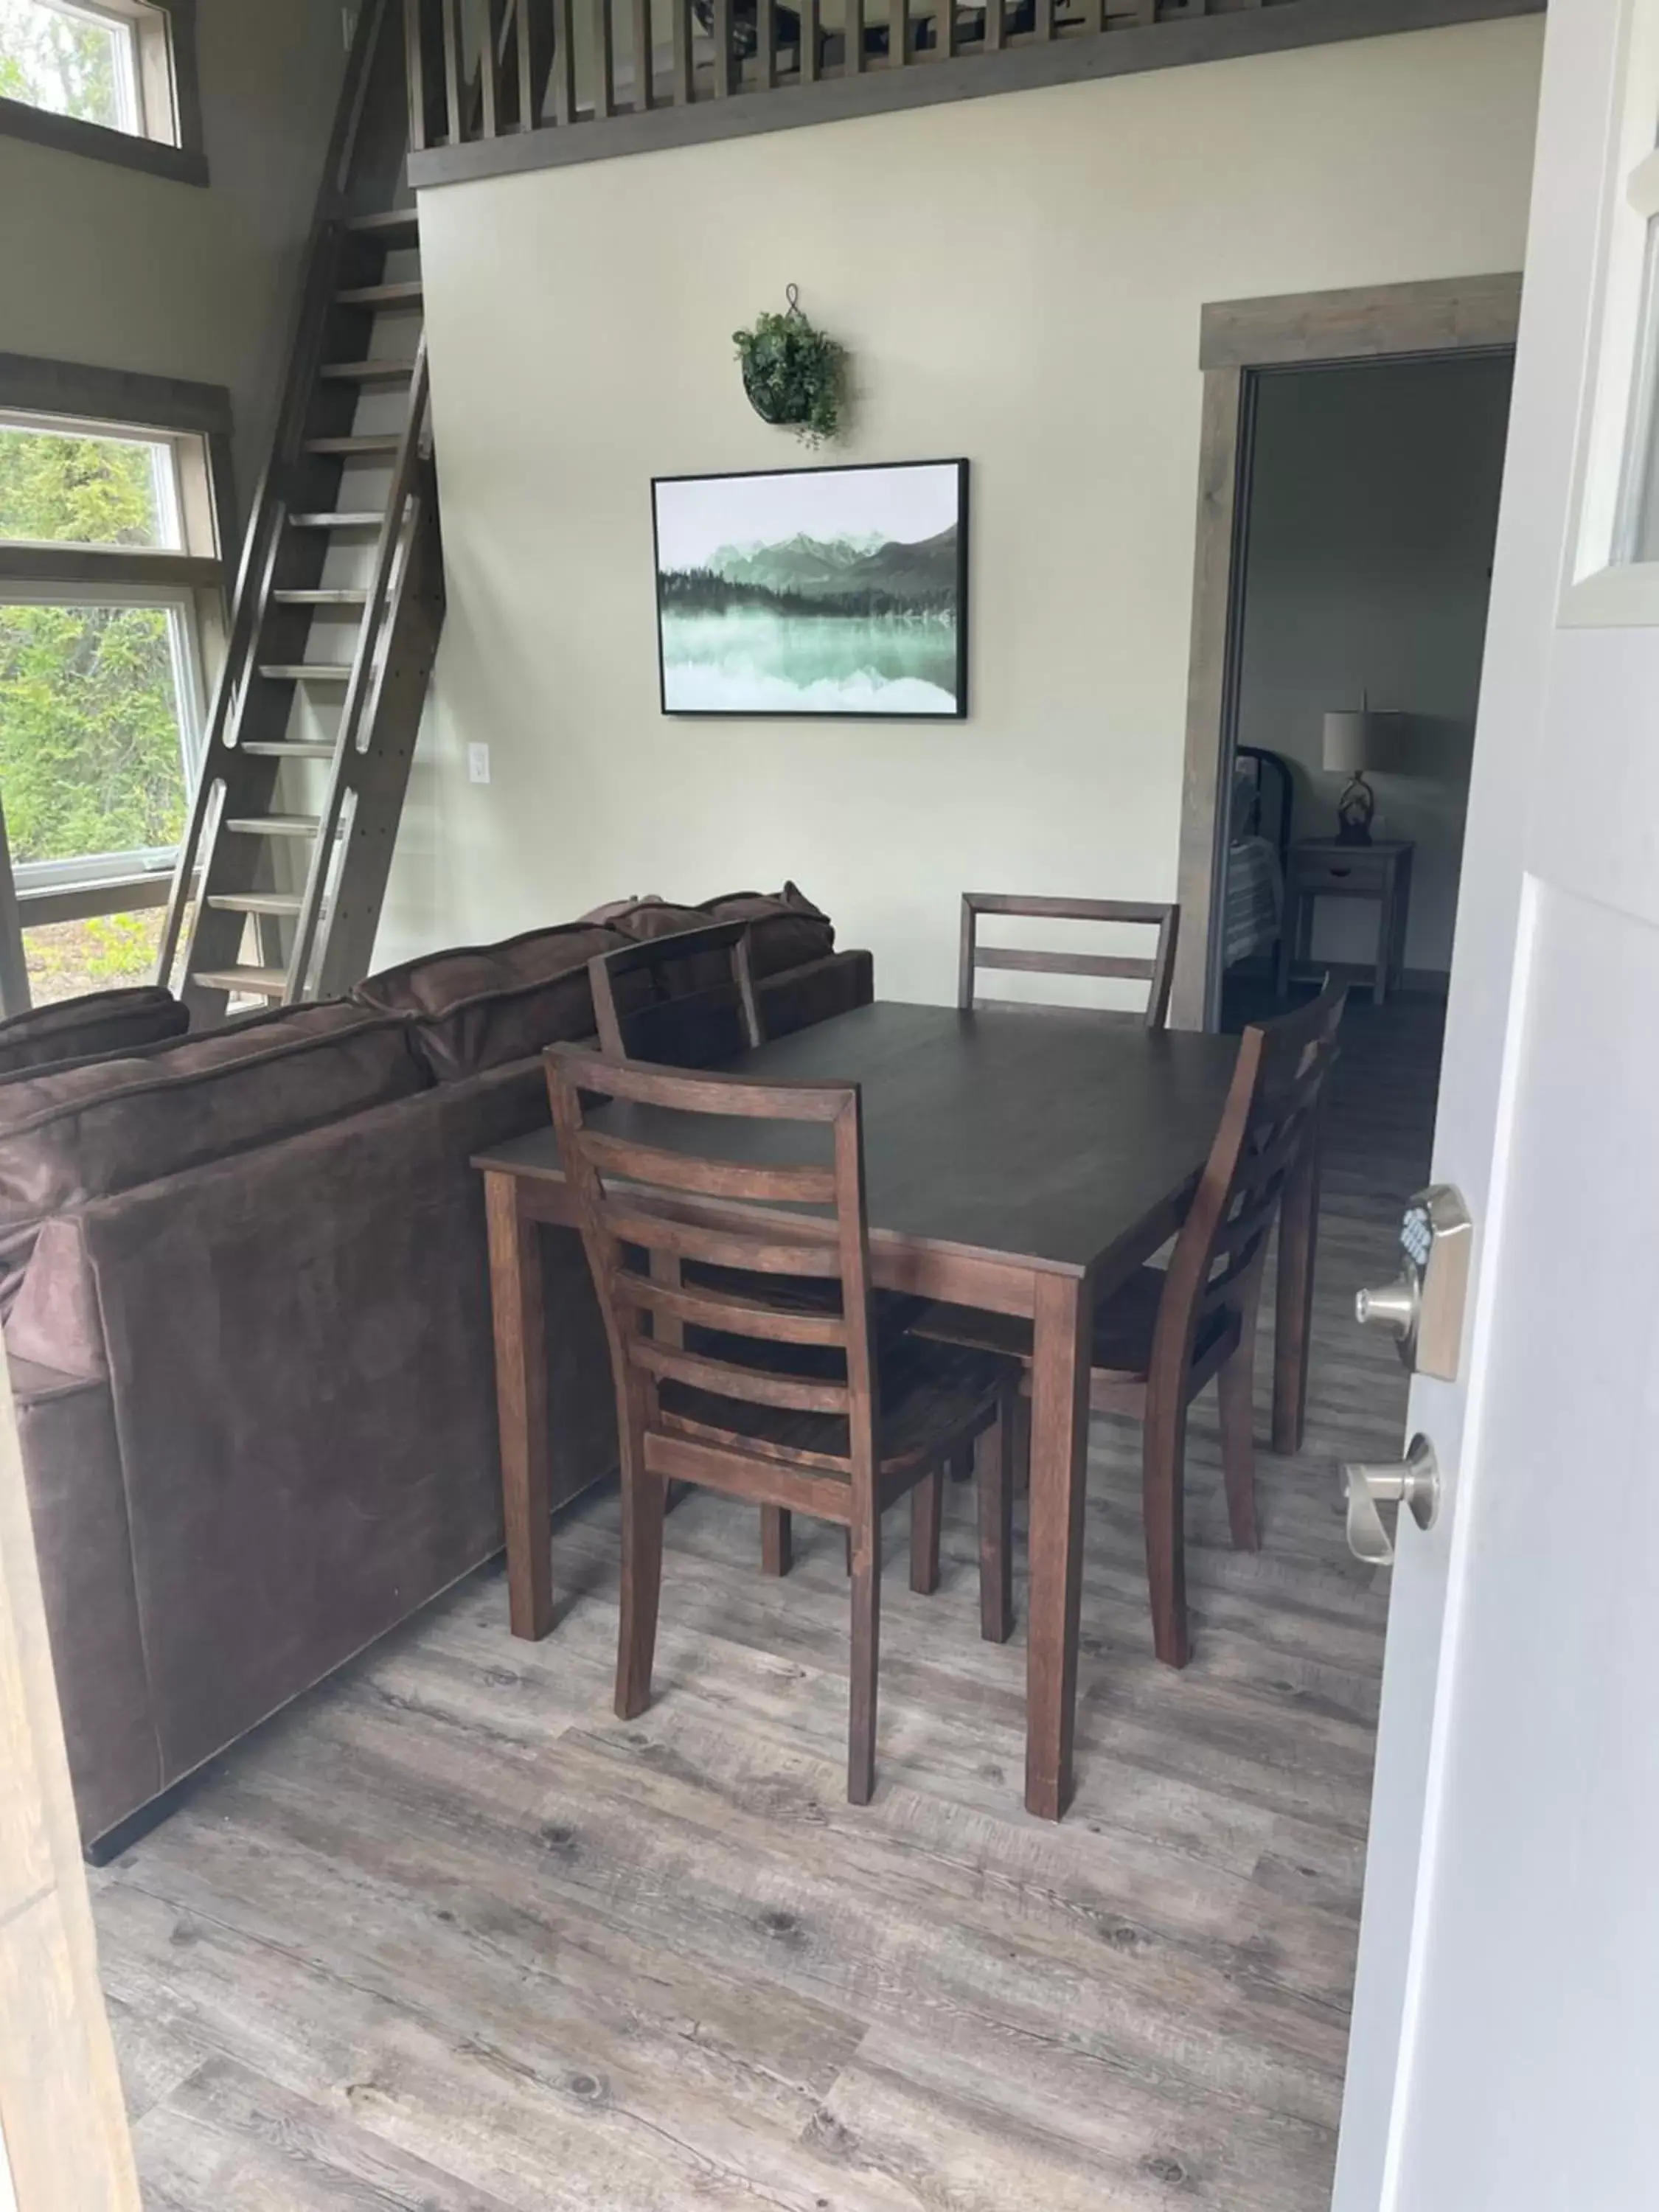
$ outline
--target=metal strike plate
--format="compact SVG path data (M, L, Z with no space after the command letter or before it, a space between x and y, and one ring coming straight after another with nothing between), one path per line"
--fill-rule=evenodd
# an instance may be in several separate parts
M1346 1489L1346 1534L1350 1549L1358 1559L1373 1565L1389 1565L1395 1558L1395 1544L1379 1509L1390 1504L1409 1511L1420 1528L1427 1531L1437 1519L1440 1498L1440 1477L1434 1449L1426 1436L1414 1435L1404 1462L1345 1464L1340 1470Z
M1453 1186L1431 1186L1408 1200L1401 1231L1401 1276L1394 1283L1360 1290L1356 1297L1356 1316L1362 1325L1383 1328L1395 1337L1402 1363L1415 1372L1449 1381L1455 1379L1459 1364L1473 1242L1473 1222L1461 1194Z

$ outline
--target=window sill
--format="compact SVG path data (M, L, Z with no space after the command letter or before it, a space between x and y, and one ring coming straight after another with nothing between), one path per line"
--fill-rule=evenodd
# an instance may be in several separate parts
M25 102L0 96L0 135L102 161L192 185L205 187L210 181L207 163L204 153L35 108Z
M123 914L165 905L172 894L173 872L148 871L142 873L79 884L63 884L17 889L16 898L20 926L24 930L46 924L78 921L110 914Z

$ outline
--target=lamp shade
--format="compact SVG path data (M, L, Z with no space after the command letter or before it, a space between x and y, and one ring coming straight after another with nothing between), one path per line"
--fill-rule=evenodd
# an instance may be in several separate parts
M1387 773L1404 766L1406 716L1401 713L1365 709L1327 711L1323 718L1322 766L1327 772L1352 775L1360 772Z

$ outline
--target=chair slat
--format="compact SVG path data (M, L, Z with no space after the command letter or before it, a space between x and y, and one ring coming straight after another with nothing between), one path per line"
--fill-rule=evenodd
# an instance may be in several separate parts
M1155 963L1148 957L1059 952L1019 948L981 946L975 950L975 967L1026 972L1098 976L1150 981L1155 974Z
M692 1156L591 1132L586 1139L588 1156L601 1172L634 1182L709 1196L739 1200L831 1206L836 1195L834 1171L827 1167L754 1167Z
M685 1110L725 1115L828 1124L834 1121L855 1095L855 1086L763 1084L717 1073L670 1073L661 1068L616 1061L584 1047L554 1047L544 1056L563 1069L579 1089L598 1091L608 1097L645 1105L664 1103L672 1091L675 1104Z
M822 1382L746 1368L738 1362L706 1356L645 1338L635 1338L629 1346L631 1362L662 1380L677 1382L717 1396L787 1411L847 1416L851 1395L845 1382Z
M728 1334L748 1335L763 1340L842 1348L848 1341L848 1324L838 1312L781 1309L725 1289L716 1291L692 1285L669 1285L618 1268L611 1272L612 1296L670 1322Z
M602 1217L606 1231L621 1242L675 1254L678 1257L760 1273L829 1279L840 1276L840 1256L832 1231L820 1243L770 1229L763 1240L758 1234L715 1230L657 1210L647 1211L619 1206L613 1201L604 1208Z

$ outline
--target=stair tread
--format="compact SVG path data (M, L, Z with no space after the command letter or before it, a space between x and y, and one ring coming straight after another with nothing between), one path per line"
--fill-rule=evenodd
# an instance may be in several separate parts
M411 359L371 359L325 363L319 372L325 380L362 382L404 380L412 377L416 363Z
M276 916L299 915L302 907L302 898L298 893L252 892L210 894L206 904L218 909L254 915Z
M319 817L312 816L273 814L265 816L228 817L223 826L229 831L240 834L263 835L313 836L319 826Z
M347 217L345 228L351 233L374 236L406 230L418 233L418 209L412 207L375 211Z
M404 279L342 289L334 295L337 303L345 305L377 306L413 305L422 298L422 284L421 279Z
M361 605L368 604L368 593L366 587L317 587L274 590L271 595L274 601L286 605Z
M403 434L400 431L334 436L320 436L303 441L302 449L305 453L317 455L350 456L374 453L395 453L403 442Z
M271 997L282 997L288 987L288 977L284 970L266 967L234 965L217 969L191 969L191 981L207 988Z
M349 681L352 673L351 664L305 663L259 664L259 675L272 680L344 683Z
M384 511L323 511L294 514L288 518L293 526L309 529L356 528L379 527L385 520Z
M280 759L286 758L329 760L333 758L337 749L335 744L321 741L271 741L246 742L237 749L248 757Z

